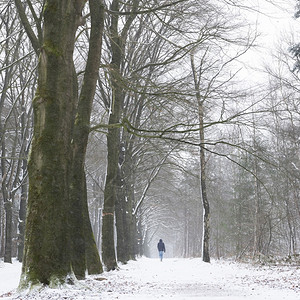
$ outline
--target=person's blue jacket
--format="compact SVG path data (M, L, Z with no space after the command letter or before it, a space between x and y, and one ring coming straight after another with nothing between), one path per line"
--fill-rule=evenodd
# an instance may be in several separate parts
M165 245L162 240L163 239L160 239L158 245L157 244L158 251L161 251L165 252Z

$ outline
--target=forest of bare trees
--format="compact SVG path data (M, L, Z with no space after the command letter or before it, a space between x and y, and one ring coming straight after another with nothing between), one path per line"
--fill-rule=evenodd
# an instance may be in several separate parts
M157 256L156 243L162 237L167 245L167 255L175 257L201 257L207 263L211 258L260 259L298 255L300 251L300 158L299 46L291 37L285 36L260 71L253 71L251 80L244 71L251 69L251 62L243 59L250 51L257 60L260 34L256 23L248 20L248 15L257 8L233 1L183 0L144 1L96 0L0 0L0 139L1 145L0 256L7 263L14 257L23 262L22 286L40 282L49 286L57 279L62 283L73 272L78 279L84 278L86 273L93 274L116 269L119 263L125 263L141 255Z

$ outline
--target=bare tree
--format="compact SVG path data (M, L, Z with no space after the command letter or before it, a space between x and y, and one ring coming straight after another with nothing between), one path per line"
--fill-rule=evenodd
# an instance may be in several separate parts
M37 27L37 37L34 32L25 13L25 8L19 0L15 0L20 18L36 53L40 55L37 92L33 104L35 121L34 126L34 136L30 158L29 168L29 190L28 211L26 223L26 232L25 255L23 263L21 287L36 283L51 284L57 282L66 282L73 271L78 278L84 278L86 269L93 273L101 272L102 268L90 226L86 200L86 190L84 170L84 160L89 129L89 119L95 88L100 60L104 6L102 1L94 0L89 1L90 6L91 26L90 46L81 93L78 98L78 83L74 65L73 56L77 28L83 22L82 11L86 1L47 1L40 6L34 7L31 2L27 1L28 7ZM42 17L37 17L36 11L42 8L45 3Z
M27 171L26 167L28 150L30 143L32 110L27 98L31 94L35 82L34 78L35 70L34 66L35 62L35 58L26 46L26 38L20 28L12 3L7 3L3 8L1 18L2 25L1 28L4 39L1 43L1 52L3 55L1 61L1 90L2 88L0 109L1 115L0 127L1 157L1 189L5 210L5 235L2 231L1 238L5 237L5 250L4 261L11 262L12 255L16 256L18 247L18 256L21 261L23 251L21 246L24 238L25 205L27 197L26 187ZM19 232L17 235L17 225L18 221L17 216L19 203L22 203L22 212L19 219ZM23 191L20 199L20 190Z

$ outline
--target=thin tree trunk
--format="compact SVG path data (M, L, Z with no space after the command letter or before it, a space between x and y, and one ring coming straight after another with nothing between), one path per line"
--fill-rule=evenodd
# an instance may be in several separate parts
M21 187L21 195L20 202L19 215L18 232L19 230L18 239L18 261L22 263L23 257L24 245L25 233L25 229L26 209L27 200L28 188L28 180L27 182L26 178ZM27 167L27 161L25 160L24 159L22 168L23 170L23 175Z
M188 241L187 243L188 237L188 233L187 216L187 209L185 205L184 210L184 246L183 250L184 248L183 257L186 258L187 258L187 252L188 250L187 251L188 245L187 247Z
M206 170L205 151L203 146L205 142L204 134L203 121L203 106L199 104L200 138L200 183L202 196L203 212L203 229L202 254L202 258L204 262L210 262L209 246L210 232L210 210L209 203L207 195L206 182Z
M11 263L11 238L12 238L11 234L12 228L11 229L12 223L12 204L10 200L9 199L9 195L7 190L6 181L8 176L7 163L5 158L6 156L6 150L5 141L3 138L1 141L1 172L2 176L1 187L1 191L3 202L3 213L4 211L3 218L3 247L2 247L4 254L4 261L10 263ZM2 128L1 124L0 128Z
M5 221L6 219L5 226L5 245L4 262L8 263L12 263L12 203L10 199L9 199L4 203L5 211Z
M29 140L29 128L32 121L28 116L32 113L30 108L30 113L26 115L26 108L24 102L22 102L22 114L21 118L22 132L21 134L22 138L22 145L20 153L20 156L22 160L21 170L21 174L22 178L21 179L22 183L21 188L20 204L19 209L18 232L18 258L19 262L22 262L23 258L24 247L25 235L26 210L28 192L28 187L27 166L28 168L27 158L30 144ZM27 115L27 119L25 116Z
M194 62L194 56L192 52L191 57L191 64L193 75L196 94L196 98L198 106L199 133L200 141L200 184L202 200L203 210L203 228L202 251L202 258L204 262L210 262L209 246L210 234L210 208L208 199L207 195L206 182L206 168L205 151L204 147L205 143L204 124L204 99L201 98L200 92L201 72L198 78Z
M262 234L263 236L262 229L262 207L261 190L260 183L258 179L260 174L259 173L259 163L257 157L254 157L254 163L255 185L255 205L254 226L254 235L253 242L254 240L253 249L253 256L260 255L262 252ZM253 151L257 151L257 147L258 149L256 138L257 138L256 129L256 122L253 115Z
M7 123L2 124L2 117L0 123L0 132L1 154L1 165L0 163L1 171L1 192L3 197L3 201L5 218L5 222L4 229L5 227L4 242L4 261L11 263L11 244L12 234L11 236L12 228L12 205L9 195L7 185L7 180L9 177L9 170L8 163L6 159L6 143L5 134ZM11 76L12 68L8 68L5 73L4 77L3 86L0 99L0 112L2 112L7 94L7 92L9 85L9 79ZM8 56L9 46L8 40L7 38L4 46L5 54L4 52L5 58L4 65L9 65L9 54ZM6 31L8 35L9 33L8 27Z
M0 247L0 257L4 257L5 247L5 233L4 235L5 230L4 213L4 207L2 206L3 202L4 201L1 201L1 216L0 214L1 220L0 219L1 230L0 228L1 233L0 238L1 236L0 244L1 242ZM0 199L2 200L4 199Z
M253 256L260 255L262 252L262 227L261 220L262 222L261 213L261 202L260 189L260 185L257 179L255 179L255 211L254 230L254 243ZM257 171L257 167L256 165L255 167L255 173L257 177ZM256 164L256 162L255 161L255 166Z

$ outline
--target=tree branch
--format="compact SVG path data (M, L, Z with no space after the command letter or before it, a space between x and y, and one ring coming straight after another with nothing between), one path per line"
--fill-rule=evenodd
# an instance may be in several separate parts
M170 3L161 5L157 7L147 9L138 11L123 12L106 9L106 10L109 14L118 15L129 15L133 14L135 15L140 14L138 15L143 14L152 13L162 9L170 7L178 4L181 3L189 1L190 0L177 0L177 1Z
M21 1L19 0L14 0L20 18L24 28L31 42L33 48L37 55L38 54L39 54L41 46L37 37L32 29L32 28L26 15L24 7Z

